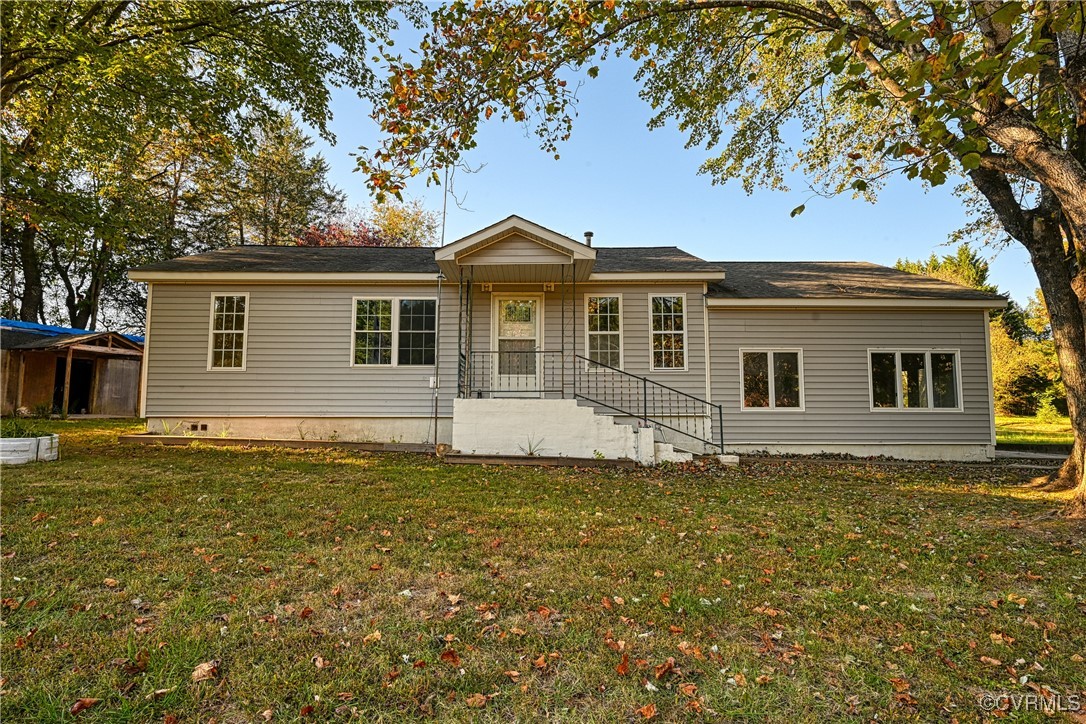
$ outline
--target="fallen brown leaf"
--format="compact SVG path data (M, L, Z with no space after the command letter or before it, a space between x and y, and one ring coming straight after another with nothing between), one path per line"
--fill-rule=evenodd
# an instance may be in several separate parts
M215 678L217 674L220 662L216 660L202 663L196 666L192 673L192 681L195 683Z
M80 698L70 708L69 713L73 716L93 707L99 703L101 699L95 698Z

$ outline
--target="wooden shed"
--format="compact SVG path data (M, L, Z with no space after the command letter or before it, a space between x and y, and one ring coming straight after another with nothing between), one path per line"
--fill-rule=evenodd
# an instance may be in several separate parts
M0 320L0 365L3 415L11 414L22 407L34 413L123 417L137 416L143 355L142 339L109 331L97 332L5 320Z

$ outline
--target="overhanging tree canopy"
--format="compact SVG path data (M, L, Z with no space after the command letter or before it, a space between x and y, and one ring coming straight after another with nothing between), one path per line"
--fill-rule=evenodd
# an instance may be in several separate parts
M783 169L794 163L828 193L847 191L873 198L886 175L899 172L933 185L964 177L992 222L1028 249L1049 307L1077 443L1057 479L1078 486L1078 507L1086 509L1086 210L1086 6L1075 2L851 0L706 0L698 2L598 2L500 4L460 2L435 10L417 62L388 54L389 82L374 115L388 135L382 146L361 156L359 162L376 194L399 193L409 177L456 164L475 144L479 124L494 116L528 123L540 137L542 148L554 154L571 129L575 98L569 79L575 68L596 76L598 61L615 52L640 61L641 95L658 111L650 126L674 120L694 144L720 149L702 169L718 180L741 179L745 188L783 186ZM794 153L783 140L782 127L798 122L806 143Z
M255 130L288 107L326 136L331 88L349 87L366 96L373 86L368 47L386 36L393 25L388 4L380 2L296 2L285 0L76 0L68 2L5 2L0 8L0 100L3 104L2 155L4 245L8 256L19 261L18 304L20 317L31 322L44 317L44 289L50 269L56 274L72 257L86 263L83 283L65 278L73 322L92 320L106 270L132 238L149 236L148 221L158 213L147 206L156 196L151 186L169 170L155 167L170 134L197 142L196 155L209 156L216 149L249 147Z

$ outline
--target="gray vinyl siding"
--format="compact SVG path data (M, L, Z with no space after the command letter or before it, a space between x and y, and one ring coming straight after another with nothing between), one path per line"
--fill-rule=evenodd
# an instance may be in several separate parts
M923 443L991 444L991 416L986 339L987 312L981 311L873 311L755 310L729 308L709 310L712 401L724 406L724 441L736 444L836 444ZM963 406L961 411L871 411L868 348L958 349ZM740 348L802 348L805 410L741 410Z
M470 265L531 264L569 264L570 255L524 237L514 235L465 255L459 259L459 264Z
M437 285L256 285L248 284L183 285L156 283L153 290L147 376L147 416L402 416L427 416L432 414L432 391L428 385L434 366L352 367L353 339L353 296L416 298L436 298ZM232 293L249 293L245 370L207 370L211 296ZM453 330L441 338L441 363L452 370L455 389L456 290L446 294L440 311L442 331Z
M248 416L427 417L433 412L429 378L436 373L433 366L351 366L353 335L352 297L436 298L437 285L385 284L360 285L174 284L154 283L147 363L147 417ZM624 368L633 374L644 375L698 397L705 397L703 286L696 283L624 285L580 285L565 292L565 316L560 283L554 292L541 292L541 284L501 288L500 294L530 293L544 296L543 349L561 351L564 315L568 350L585 353L585 294L621 294ZM213 294L249 294L245 370L207 370L211 298ZM686 293L687 371L650 371L649 295ZM439 415L451 416L452 400L456 395L458 356L458 288L454 282L444 284L439 309ZM473 298L475 352L491 349L492 295L476 288Z

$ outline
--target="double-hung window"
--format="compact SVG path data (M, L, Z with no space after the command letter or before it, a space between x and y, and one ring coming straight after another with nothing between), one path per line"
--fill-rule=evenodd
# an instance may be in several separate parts
M871 404L872 410L935 409L961 409L959 360L957 352L952 350L869 350Z
M592 363L600 364L615 368L622 368L621 311L621 298L616 295L611 296L588 296L586 302L587 356Z
M436 346L436 299L355 298L354 303L353 352L352 364L356 366L408 366L431 365L435 364Z
M803 409L802 350L741 350L742 409Z
M400 299L398 306L398 336L397 361L399 365L434 365L436 349L436 299Z
M244 370L246 365L246 353L248 293L212 295L209 334L209 345L208 370Z
M656 370L680 370L686 368L685 350L686 344L685 319L684 315L685 295L650 296L651 336L651 369Z

